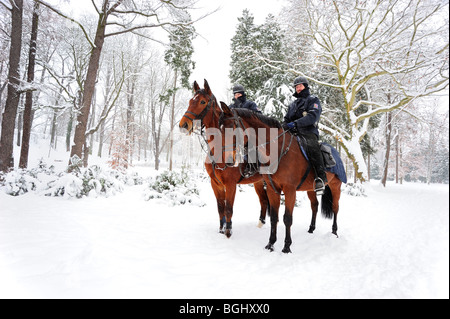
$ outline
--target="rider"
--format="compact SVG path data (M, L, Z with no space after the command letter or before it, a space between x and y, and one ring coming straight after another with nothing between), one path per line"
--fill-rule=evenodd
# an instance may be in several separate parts
M251 110L258 113L262 113L261 112L255 102L248 100L243 86L239 84L235 84L233 88L233 95L234 93L233 103L228 107L233 108L243 108Z
M289 105L288 111L284 119L283 128L296 134L300 134L306 141L307 154L315 172L315 191L317 195L322 195L324 191L327 179L324 167L324 163L318 140L319 138L318 124L322 110L320 102L318 98L310 93L308 80L301 75L294 80L294 84L295 92L293 96L298 98Z
M247 100L244 87L238 83L233 86L233 95L234 93L233 103L228 107L233 108L242 108L250 110L256 113L262 113L258 107L257 107L256 103L250 100ZM242 175L247 178L253 176L256 172L258 168L258 164L249 162L249 158L247 154L245 154L243 159L246 164ZM246 145L247 149L250 145Z

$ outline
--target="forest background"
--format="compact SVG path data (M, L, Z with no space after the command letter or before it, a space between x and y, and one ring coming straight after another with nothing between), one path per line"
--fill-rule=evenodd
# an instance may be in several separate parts
M192 94L191 87L194 80L196 66L214 68L214 59L196 61L194 52L205 50L202 46L193 45L195 39L203 35L195 29L197 24L213 20L221 10L200 8L198 1L186 0L158 1L87 1L92 10L85 14L73 13L70 1L1 0L0 5L0 112L1 133L0 170L5 172L17 167L28 167L29 140L48 140L48 154L59 148L66 149L68 167L89 165L89 155L107 158L114 169L125 170L131 165L153 165L157 171L161 167L202 166L204 156L197 141L180 137L174 129ZM299 75L307 76L313 93L320 98L324 110L320 124L321 138L336 146L344 157L349 175L355 181L379 179L386 185L386 180L449 183L449 147L448 92L448 1L318 1L290 0L284 2L277 15L268 15L263 23L256 23L251 10L236 11L235 32L231 39L222 39L231 49L227 87L211 87L231 102L231 86L236 83L244 85L250 98L256 101L265 114L281 119L292 99L292 80ZM14 158L14 146L21 149L21 158Z

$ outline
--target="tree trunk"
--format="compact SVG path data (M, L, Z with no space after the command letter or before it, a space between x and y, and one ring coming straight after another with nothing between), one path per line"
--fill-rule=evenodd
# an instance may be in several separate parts
M126 141L125 139L126 151L126 169L128 168L128 164L132 164L132 158L131 160L133 144L132 142L133 136L133 126L134 98L135 84L136 78L133 76L129 81L127 88L127 105L126 120L127 118L126 127Z
M70 150L70 142L71 134L73 126L73 114L71 110L70 116L67 127L66 136L66 151L69 152Z
M395 173L396 179L396 184L400 183L399 182L399 159L400 155L399 146L399 134L398 131L395 137L395 142L396 160L396 175Z
M18 88L20 84L19 73L20 60L22 41L22 29L23 7L23 0L15 0L15 5L12 6L11 42L10 47L9 63L8 84L7 96L4 114L3 113L0 147L0 170L5 172L14 167L13 147L15 122L20 95Z
M170 157L169 170L172 171L173 167L173 141L174 135L173 137L174 123L174 113L175 107L176 91L177 73L177 69L175 69L174 84L173 91L174 89L173 95L173 99L171 111L171 118L170 123L171 121L170 136L170 147L169 151Z
M82 100L82 104L77 117L77 124L75 129L74 144L71 151L70 157L77 156L81 159L83 156L83 147L86 142L86 133L88 121L96 83L101 53L104 42L107 17L106 19L105 13L100 14L94 43L95 47L92 49L87 73L84 88Z
M32 123L32 115L33 93L32 91L27 91L24 112L23 119L22 145L19 166L21 168L27 168L28 163L29 145ZM36 53L37 41L39 18L38 12L39 8L39 3L35 2L33 11L31 36L29 54L29 58L27 74L27 82L31 84L34 80Z
M389 161L391 144L391 136L392 126L391 122L392 116L391 112L390 112L386 114L386 122L387 120L386 127L386 150L383 168L383 173L381 182L384 187L386 186L386 185L388 174Z

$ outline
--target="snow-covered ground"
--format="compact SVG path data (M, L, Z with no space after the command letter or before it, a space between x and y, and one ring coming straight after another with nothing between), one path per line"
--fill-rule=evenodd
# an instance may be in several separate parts
M192 205L170 206L161 201L144 200L147 185L125 186L123 191L109 197L74 199L47 197L31 192L22 196L12 197L0 191L0 298L256 298L449 298L449 185L400 184L391 183L384 189L376 180L366 185L366 197L343 194L338 221L338 238L331 234L331 221L319 217L314 235L307 232L310 220L309 204L304 193L299 193L300 205L294 212L292 255L280 253L284 242L284 224L278 223L279 234L275 252L271 253L263 248L268 242L270 227L269 222L261 229L256 227L259 215L259 202L251 186L242 186L237 194L233 224L233 236L229 239L217 232L219 224L214 195L207 180L198 179L196 183L205 206L201 207ZM151 168L140 167L137 171L143 177L156 174Z

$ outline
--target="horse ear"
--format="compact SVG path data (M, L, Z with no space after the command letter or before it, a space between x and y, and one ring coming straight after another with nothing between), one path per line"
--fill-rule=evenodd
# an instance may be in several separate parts
M197 82L195 80L194 82L194 86L193 87L194 93L200 90L200 88Z
M204 88L207 94L211 96L212 96L212 92L206 79L204 81Z
M221 106L221 107L223 111L226 115L230 115L231 116L233 115L231 109L222 101L220 102Z

